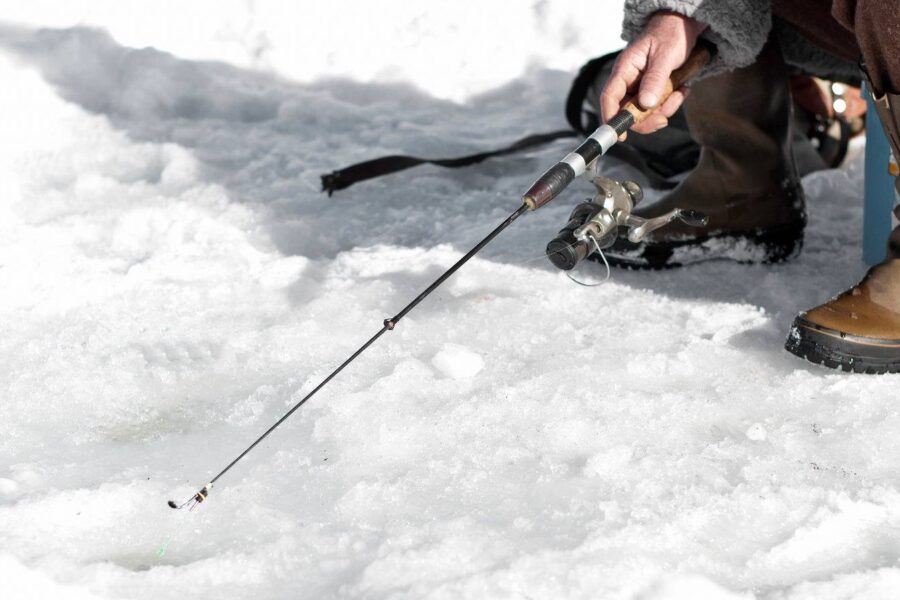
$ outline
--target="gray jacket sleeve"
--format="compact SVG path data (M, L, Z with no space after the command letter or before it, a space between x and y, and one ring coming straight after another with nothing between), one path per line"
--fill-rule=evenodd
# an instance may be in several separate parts
M753 62L765 43L772 27L771 0L626 0L625 6L622 38L629 42L639 35L649 17L657 11L666 10L684 15L709 25L703 35L718 47L717 57L703 72L704 76L745 66Z

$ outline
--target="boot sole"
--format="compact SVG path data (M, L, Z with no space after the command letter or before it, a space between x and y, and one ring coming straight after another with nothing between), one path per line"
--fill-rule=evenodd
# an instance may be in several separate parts
M713 260L729 260L744 264L773 264L783 262L797 256L802 248L805 222L799 222L741 233L719 233L665 243L635 244L622 239L605 254L610 265L635 270L666 270ZM591 255L590 259L599 261L599 256ZM630 250L634 256L626 255Z
M834 369L857 373L878 374L900 372L900 340L887 340L851 335L810 322L799 315L793 322L784 347L789 352L808 361Z

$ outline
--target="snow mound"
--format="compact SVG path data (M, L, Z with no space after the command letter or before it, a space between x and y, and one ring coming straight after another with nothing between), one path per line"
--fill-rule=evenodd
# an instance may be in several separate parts
M7 554L0 554L0 574L3 580L3 597L18 600L44 600L50 598L55 598L67 600L101 600L102 596L95 595L87 590L75 586L59 584L50 577L36 570L31 570L13 557Z
M667 576L646 592L639 595L636 600L751 600L755 597L751 594L737 594L722 587L703 577L692 575Z
M484 368L484 360L480 355L460 345L454 344L445 344L442 349L431 360L432 364L447 377L454 379L462 379L474 377Z

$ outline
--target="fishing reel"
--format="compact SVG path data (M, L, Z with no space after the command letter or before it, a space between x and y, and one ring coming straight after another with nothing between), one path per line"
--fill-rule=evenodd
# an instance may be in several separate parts
M553 265L562 270L570 270L594 251L600 251L613 245L621 234L633 243L638 243L648 234L678 219L690 226L698 227L706 225L708 219L704 214L696 211L677 208L657 217L645 218L632 214L633 209L643 198L643 190L635 181L618 181L594 173L591 180L597 189L594 199L577 205L569 217L569 221L552 241L547 244L546 253Z

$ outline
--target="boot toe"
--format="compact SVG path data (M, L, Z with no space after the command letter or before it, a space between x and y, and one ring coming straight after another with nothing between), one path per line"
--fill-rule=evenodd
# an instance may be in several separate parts
M801 315L794 320L784 347L793 354L808 361L834 369L840 368L845 371L874 374L900 372L900 339L892 340L857 336L816 324L807 320Z
M877 373L900 372L900 315L879 306L867 303L852 292L797 316L792 325L784 347L793 354L814 363L859 373Z

